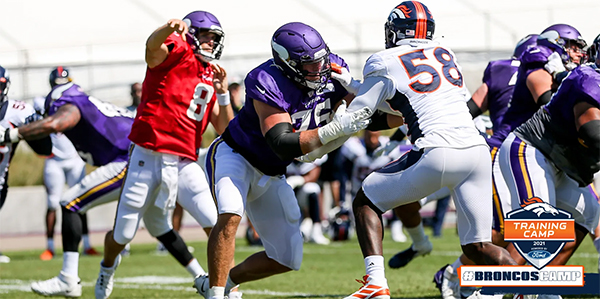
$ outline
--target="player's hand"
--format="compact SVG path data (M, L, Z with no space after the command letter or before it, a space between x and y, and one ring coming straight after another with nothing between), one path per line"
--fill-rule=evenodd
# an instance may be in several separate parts
M349 113L346 112L346 102L342 101L341 105L337 109L331 122L324 126L318 129L318 135L320 140L323 145L342 136L353 134L367 127L370 122L369 118L372 113L370 107L364 107L356 111Z
M214 73L213 80L213 85L217 93L222 94L226 93L228 90L228 80L226 70L222 67L215 63L211 63L211 67Z
M12 143L10 139L10 128L5 128L4 126L0 125L0 145L5 145L11 143Z
M548 71L550 74L554 76L554 74L566 71L566 69L560 56L557 52L553 52L548 58L548 62L544 65L544 69Z
M358 91L361 85L360 81L355 80L347 69L338 65L339 64L332 63L332 68L331 77L341 83L347 91L355 95L358 94Z
M373 153L373 157L387 156L388 155L401 144L400 143L399 141L392 140L387 143L388 144L382 145L375 149Z
M187 35L189 29L187 24L183 21L178 19L172 19L167 22L167 26L175 32L176 32L181 36L183 41L186 41Z

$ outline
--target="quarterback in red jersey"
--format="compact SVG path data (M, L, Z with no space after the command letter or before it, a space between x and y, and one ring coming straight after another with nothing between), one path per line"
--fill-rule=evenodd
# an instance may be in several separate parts
M230 103L226 71L210 61L220 58L223 49L224 33L218 19L207 11L194 11L181 20L172 19L152 33L146 43L146 62L148 66L142 89L142 99L129 137L133 143L129 159L129 167L120 198L113 230L105 237L105 252L95 290L96 298L108 298L112 290L114 272L121 260L119 252L133 239L142 217L149 233L157 238L178 261L195 277L206 274L197 260L192 256L183 240L173 228L170 217L176 201L193 216L208 233L216 222L217 213L204 172L196 161L198 157L197 152L201 145L201 137L210 121L220 135L234 116Z

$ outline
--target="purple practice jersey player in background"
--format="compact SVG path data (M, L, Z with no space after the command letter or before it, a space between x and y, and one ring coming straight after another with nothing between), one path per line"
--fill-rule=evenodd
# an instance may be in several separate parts
M573 249L563 250L549 265L564 265L588 232L592 232L597 228L600 209L595 192L587 186L592 183L594 174L600 170L600 72L587 64L574 69L563 81L549 103L540 109L526 122L514 130L503 143L499 155L499 162L504 178L510 189L513 208L517 208L535 196L543 201L571 213L575 221L576 241L565 244L565 248L571 243L576 243Z
M488 142L490 146L499 147L502 142L511 131L531 117L537 111L539 107L549 102L552 95L552 72L550 58L556 56L560 57L565 67L572 68L580 63L583 56L582 51L586 44L578 30L569 25L557 24L546 28L537 38L537 45L527 48L520 58L521 64L518 71L517 79L509 108L506 112L499 128L494 128L494 133Z
M303 240L299 228L301 214L292 188L285 180L286 166L296 158L340 137L352 134L367 126L370 109L365 108L351 114L346 114L343 99L349 100L353 98L339 82L331 79L331 64L335 63L345 66L344 61L335 54L331 54L325 42L315 29L303 23L288 23L279 28L274 34L271 43L273 58L253 69L245 78L246 96L245 106L231 122L223 135L212 143L207 154L206 169L218 208L219 216L209 238L208 247L209 278L201 282L196 280L196 288L206 298L221 299L237 284L299 269L302 259ZM254 254L229 271L235 248L235 232L245 211L264 244L266 250ZM344 114L348 118L348 122L338 122ZM336 112L332 119L334 108L339 105Z
M46 296L65 296L76 297L81 296L81 286L78 274L78 248L82 234L82 222L78 213L84 213L91 208L117 199L126 170L129 146L130 142L127 138L133 121L133 115L128 110L103 102L88 95L77 85L71 82L67 72L62 66L51 71L50 78L52 89L46 100L46 109L48 116L43 119L13 130L9 134L19 139L33 140L48 136L52 133L63 132L73 144L81 157L89 164L99 167L64 193L60 201L62 207L63 267L58 276L45 281L33 282L31 287L34 292Z

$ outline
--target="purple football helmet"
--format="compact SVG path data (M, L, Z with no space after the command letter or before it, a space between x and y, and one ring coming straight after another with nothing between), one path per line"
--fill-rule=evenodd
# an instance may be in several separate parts
M588 62L597 64L595 65L600 68L600 50L599 52L600 46L600 33L594 40L590 46L589 47L587 51Z
M517 44L512 55L513 59L519 59L524 52L531 46L536 45L537 40L538 36L537 34L530 34L520 40Z
M7 96L10 85L10 77L7 70L4 67L0 66L0 103L3 102L8 99Z
M188 25L189 29L186 40L190 45L195 54L199 55L207 62L220 59L224 46L224 41L225 35L220 23L214 15L205 11L195 11L190 13L183 18L183 21ZM214 33L216 37L213 44L213 49L212 53L201 50L201 44L199 40L199 36L201 32L207 32Z
M313 90L318 90L323 88L329 79L331 74L331 66L329 58L330 50L321 36L315 29L305 24L298 22L294 22L283 25L275 31L271 43L272 53L275 63L284 73L288 78L301 85ZM314 69L308 70L303 69L309 65ZM306 77L316 77L312 80Z
M425 39L432 39L435 28L435 22L429 9L423 4L417 1L404 1L398 5L391 11L385 24L385 28L386 48L391 48L396 46L398 41L406 38Z
M581 48L585 48L586 43L577 29L569 25L563 24L555 24L545 29L537 38L537 44L547 47L558 53L561 57L564 63L567 64L570 62L570 57L566 47L568 42L576 43Z
M58 66L52 70L49 76L49 82L51 87L68 83L72 81L69 70L65 67L62 66Z

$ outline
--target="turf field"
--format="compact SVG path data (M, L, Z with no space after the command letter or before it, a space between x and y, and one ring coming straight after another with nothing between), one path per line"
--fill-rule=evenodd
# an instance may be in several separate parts
M354 279L361 278L364 273L364 265L356 239L345 242L335 242L328 246L305 244L302 269L297 272L283 274L255 282L244 284L242 290L246 299L263 298L341 298L357 290L360 285ZM116 274L115 287L111 298L200 298L192 286L192 278L170 255L160 256L155 254L155 244L132 245L132 254L124 259ZM418 258L401 270L386 269L392 298L441 298L432 281L432 276L441 267L454 261L460 251L459 242L454 229L446 229L442 238L433 239L434 251L428 256ZM61 257L44 263L38 259L40 251L5 252L13 260L8 264L0 264L0 298L43 298L29 291L29 284L35 280L47 279L58 274L62 264ZM79 273L83 286L83 298L93 298L93 288L97 275L101 258L84 256L80 261ZM586 272L597 272L598 255L588 237L572 259L571 264L586 266ZM409 243L395 243L386 235L384 249L386 261L397 251L406 248ZM245 240L238 240L236 258L239 262L261 248L245 246ZM199 259L202 265L206 266L206 242L197 242L188 244L196 248L195 256ZM578 298L575 296L568 296L564 298Z

